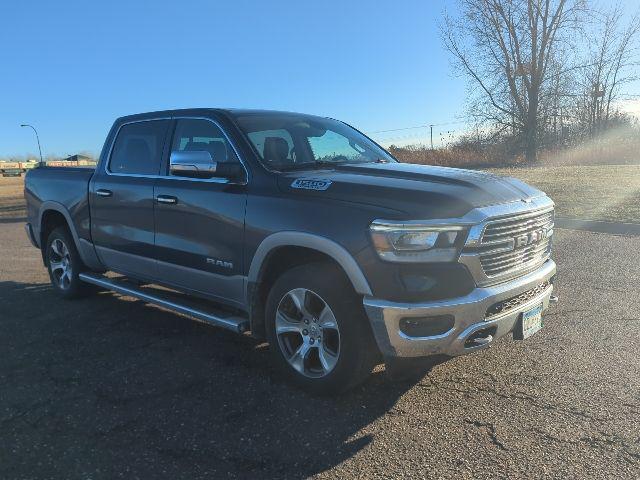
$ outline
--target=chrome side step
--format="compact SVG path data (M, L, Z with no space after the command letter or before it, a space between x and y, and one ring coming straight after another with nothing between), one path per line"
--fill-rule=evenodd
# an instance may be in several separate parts
M213 312L208 312L181 304L175 302L150 293L145 291L141 288L130 285L118 280L94 273L79 273L79 279L83 281L118 293L126 296L130 296L141 300L191 317L204 322L233 331L237 333L242 333L248 330L249 324L248 319L230 314L221 310Z

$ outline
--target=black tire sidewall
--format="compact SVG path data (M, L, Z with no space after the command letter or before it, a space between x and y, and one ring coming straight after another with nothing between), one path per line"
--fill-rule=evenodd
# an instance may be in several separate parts
M327 394L338 393L352 387L364 379L369 374L378 355L360 298L353 290L352 286L340 271L331 264L315 263L296 267L286 272L277 279L268 295L265 311L265 320L266 334L272 354L278 367L294 384L314 394ZM275 331L275 317L277 308L284 295L295 288L305 288L319 295L331 308L338 324L340 335L340 353L337 364L331 372L324 377L316 378L306 377L298 372L289 364L281 350Z
M63 227L58 227L51 232L47 239L45 254L47 268L52 285L57 294L65 298L71 299L80 296L85 293L84 285L79 278L79 273L84 270L84 265L79 255L72 237L67 228ZM72 276L69 288L65 290L59 287L55 280L50 264L50 258L51 244L57 239L63 241L69 252L71 263Z

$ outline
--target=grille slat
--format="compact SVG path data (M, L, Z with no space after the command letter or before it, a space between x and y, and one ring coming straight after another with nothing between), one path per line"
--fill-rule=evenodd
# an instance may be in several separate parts
M480 254L480 260L483 270L488 277L494 277L521 270L530 269L546 261L550 256L552 242L550 236L541 240L522 247L504 252L490 252ZM515 238L524 235L528 235L543 229L548 232L553 231L554 221L554 210L548 210L535 214L521 215L488 222L481 239L480 245L488 247L497 243L515 244Z
M553 222L553 216L546 218L539 221L527 223L526 225L517 225L515 229L514 226L505 227L500 229L494 227L489 233L485 232L484 239L485 241L503 237L506 235L513 235L529 231L529 230L542 227L548 224Z
M531 245L519 250L496 254L485 255L481 258L483 263L489 265L506 261L519 256L525 256L530 254L534 254L544 250L548 247L549 239L545 239L544 241L539 244Z
M488 225L488 230L494 230L498 231L514 227L514 226L518 227L524 225L528 223L537 223L547 221L553 218L553 212L547 212L533 217L524 217L521 219L515 219L499 220L489 226Z
M517 267L515 267L511 264L507 264L493 268L485 268L485 271L488 276L494 276L512 271L513 270L521 270L528 269L543 263L550 256L546 253L543 253L517 263Z

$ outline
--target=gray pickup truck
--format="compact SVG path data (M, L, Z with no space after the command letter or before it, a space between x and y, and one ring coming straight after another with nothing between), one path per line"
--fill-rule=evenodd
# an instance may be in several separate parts
M96 169L39 167L26 173L25 189L28 211L27 236L40 251L55 290L66 299L88 294L97 286L140 299L218 326L266 340L283 372L297 385L316 393L341 392L366 378L378 362L395 369L406 358L455 356L484 349L506 334L522 340L542 328L541 314L551 303L556 267L551 257L555 205L545 194L517 180L473 171L398 163L388 152L351 126L337 120L301 114L252 110L192 109L146 113L117 119L108 135Z

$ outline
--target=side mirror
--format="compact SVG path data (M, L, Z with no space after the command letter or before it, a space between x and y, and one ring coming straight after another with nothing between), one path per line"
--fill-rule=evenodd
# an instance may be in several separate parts
M217 163L213 159L210 152L206 151L173 151L170 156L170 174L176 176L196 178L210 178L216 175L217 168Z
M215 175L218 177L226 178L235 181L242 181L245 176L245 171L243 167L240 163L236 162L223 162L217 164L217 169Z

